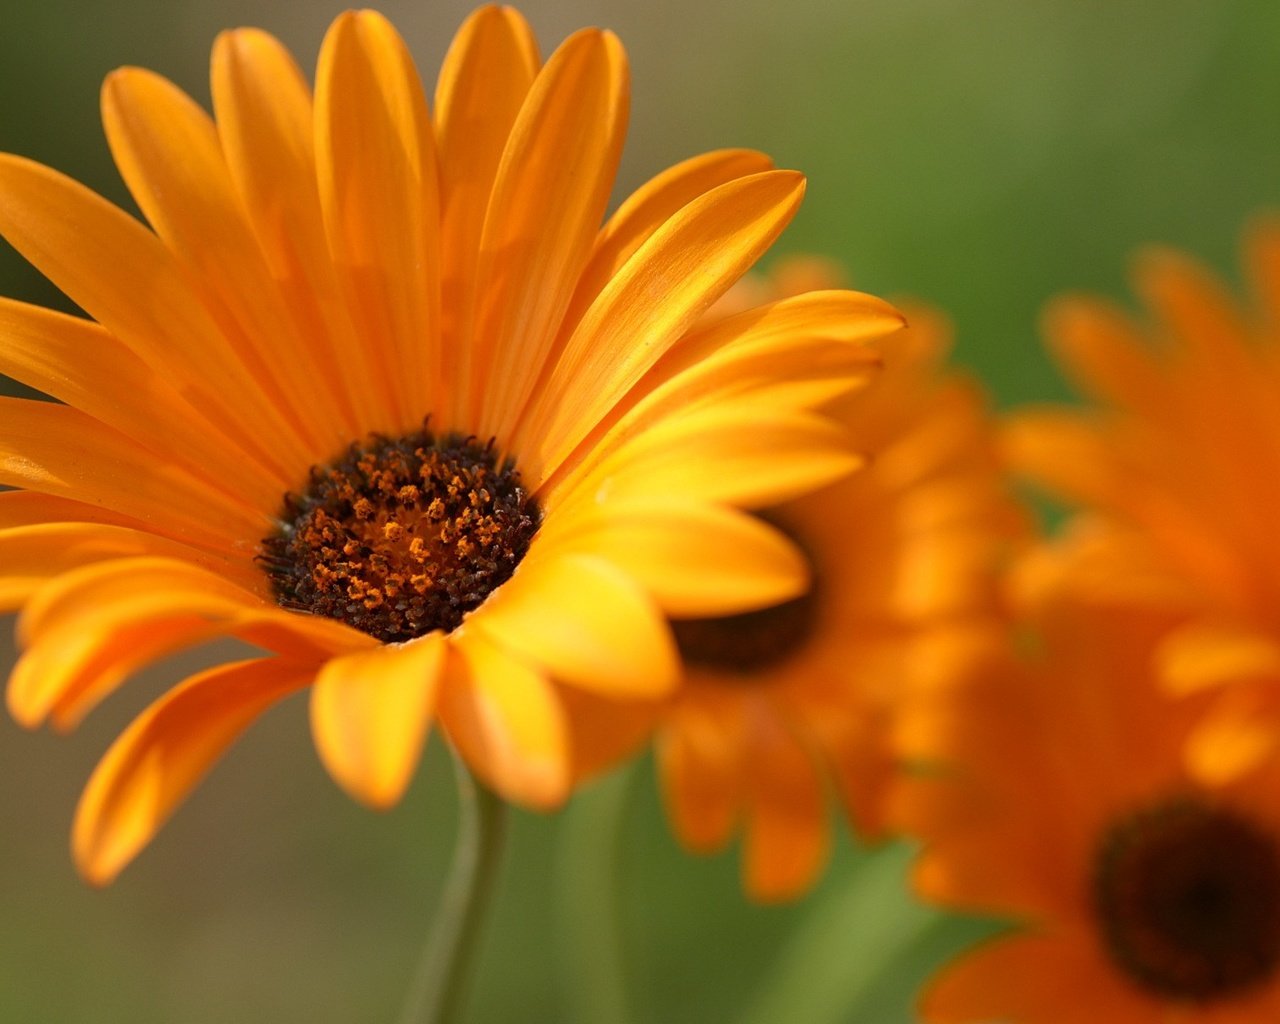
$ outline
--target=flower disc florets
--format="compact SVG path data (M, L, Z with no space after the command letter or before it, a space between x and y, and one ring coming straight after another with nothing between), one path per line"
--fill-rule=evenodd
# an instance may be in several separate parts
M1199 1001L1234 995L1268 979L1280 964L1280 851L1274 837L1240 814L1193 799L1184 798L1162 803L1118 822L1109 832L1099 850L1094 885L1094 904L1110 950L1119 967L1145 988L1166 997Z
M516 570L541 522L541 512L510 460L499 466L494 448L456 434L437 437L425 429L400 439L377 437L351 447L341 460L313 468L305 492L286 496L279 532L263 540L263 562L282 607L337 619L388 643L406 641L437 630L451 631Z

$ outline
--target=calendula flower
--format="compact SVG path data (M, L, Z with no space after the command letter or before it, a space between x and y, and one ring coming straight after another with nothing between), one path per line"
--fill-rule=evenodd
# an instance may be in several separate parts
M1078 297L1059 300L1046 317L1048 335L1064 365L1097 402L1095 409L1034 409L1016 416L1007 435L1013 465L1087 513L1073 562L1076 588L1100 601L1136 601L1182 609L1182 620L1155 652L1165 684L1178 693L1213 690L1220 695L1189 742L1190 761L1206 779L1221 779L1280 752L1280 540L1273 514L1280 500L1280 224L1260 223L1249 236L1247 264L1258 298L1257 311L1243 312L1211 274L1187 258L1169 251L1149 251L1136 263L1136 287L1153 314L1152 325L1141 325L1101 300Z
M24 653L9 682L8 705L22 724L69 727L144 663L217 635L236 635L270 653L190 677L144 713L110 750L90 781L75 818L73 854L88 879L109 881L140 849L228 744L269 704L310 684L312 728L322 760L342 787L374 807L398 800L434 720L483 780L511 800L543 808L563 801L571 781L570 718L602 699L654 698L678 681L668 613L727 613L797 595L808 583L804 560L786 539L734 506L790 496L844 474L856 464L839 429L804 408L813 379L836 391L868 372L861 343L896 329L901 319L887 304L846 291L796 297L707 328L696 321L772 242L798 206L804 179L747 150L711 152L659 174L601 225L622 145L629 96L625 53L610 32L580 31L542 64L528 26L513 9L486 7L467 20L447 54L430 109L405 45L385 19L370 11L340 15L322 45L314 91L277 41L254 29L223 34L213 50L213 119L165 79L135 68L112 74L102 96L112 154L151 229L55 171L14 156L0 157L0 232L94 319L78 319L8 301L0 303L0 369L67 403L0 402L0 481L22 489L0 496L4 606L18 609Z
M1151 668L1152 649L1169 625L1162 611L1090 607L1057 594L1025 626L1039 639L1039 656L1021 665L999 655L975 662L968 680L937 701L931 715L915 719L912 744L931 764L898 784L894 818L924 842L913 876L921 896L947 907L1005 917L1013 927L947 965L924 990L920 1008L924 1024L1085 1024L1090 1021L1135 1024L1252 1024L1280 1016L1280 809L1275 798L1280 763L1271 761L1221 784L1207 784L1188 772L1182 750L1201 710L1201 698L1173 700L1159 688Z
M996 564L1021 523L1001 482L983 399L970 380L941 366L949 345L949 328L937 313L909 310L911 328L884 346L885 370L866 389L844 399L832 409L870 461L865 469L819 492L781 505L760 494L761 516L793 537L810 562L813 584L805 594L769 608L727 616L680 617L674 624L687 680L664 707L657 747L663 787L676 834L694 852L719 850L739 827L744 835L743 872L745 888L757 900L791 899L811 886L826 860L830 835L825 795L834 781L865 838L883 834L883 794L895 768L892 735L897 708L906 691L944 670L953 629L993 615L996 602ZM805 281L823 268L793 262L780 266L774 289Z

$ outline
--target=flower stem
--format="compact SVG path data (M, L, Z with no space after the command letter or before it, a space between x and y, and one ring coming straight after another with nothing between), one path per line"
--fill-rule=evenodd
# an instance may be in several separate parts
M469 983L487 909L498 877L506 823L506 802L476 781L467 766L455 754L455 771L458 792L459 820L453 859L434 925L400 1019L400 1024L461 1024Z

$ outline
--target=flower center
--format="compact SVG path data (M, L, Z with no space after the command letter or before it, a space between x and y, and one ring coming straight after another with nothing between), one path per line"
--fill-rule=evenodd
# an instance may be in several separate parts
M1167 998L1202 1001L1235 994L1266 980L1280 964L1280 853L1274 836L1237 813L1186 796L1150 807L1114 824L1099 847L1093 889L1094 906L1114 962L1143 988Z
M493 448L454 434L437 438L425 429L400 439L373 437L328 466L313 467L304 493L286 495L279 531L264 540L260 558L282 607L336 619L388 643L409 640L437 630L450 631L515 571L540 523L542 513L510 461L498 467Z
M699 619L672 620L671 625L682 658L687 665L736 674L748 675L774 667L784 662L803 647L814 631L818 607L818 582L816 579L805 594L775 606L729 616ZM763 518L795 540L794 534L771 518Z

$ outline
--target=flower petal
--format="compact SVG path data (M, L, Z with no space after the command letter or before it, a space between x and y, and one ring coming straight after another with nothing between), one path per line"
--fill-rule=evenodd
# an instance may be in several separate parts
M731 181L694 200L653 234L604 288L570 336L546 384L515 437L514 449L532 456L544 477L555 468L678 338L767 249L798 208L805 179L796 172L772 171Z
M338 451L344 441L329 393L318 387L312 345L297 332L280 300L256 239L247 224L212 119L180 89L159 75L135 67L113 71L104 84L102 94L103 122L113 156L126 184L156 231L188 271L188 279L205 300L222 333L273 404L282 409L312 452Z
M591 474L601 495L611 499L680 495L686 499L750 507L775 506L847 476L866 462L852 450L846 431L833 420L807 413L765 409L754 403L711 405L663 420L618 449Z
M656 747L664 800L676 835L687 848L698 853L712 853L727 845L742 809L744 784L742 754L741 700L693 694L682 701L672 714L669 725L662 730Z
M706 617L731 614L784 601L802 593L809 583L809 567L803 555L782 534L755 517L723 507L679 500L646 498L603 503L572 510L564 508L543 527L543 543L564 544L562 550L593 554L617 566L642 584L670 617Z
M1233 681L1268 677L1280 679L1280 647L1263 632L1224 622L1199 622L1183 626L1170 633L1157 647L1156 658L1161 680L1170 691L1182 695L1222 686Z
M0 581L0 611L15 611L49 580L65 572L91 563L121 558L152 555L186 560L232 578L242 573L241 585L251 586L258 571L247 565L237 565L226 560L153 534L122 526L77 522L41 522L37 524L0 528L0 565L5 566Z
M466 334L474 307L481 233L502 154L540 65L535 39L523 17L512 8L489 5L474 12L458 31L442 65L435 96L442 210L441 249L450 256L443 265L441 325L445 372L450 380L459 370L458 362L470 341ZM464 422L463 411L471 408L458 389L445 397L446 422Z
M287 50L272 36L255 28L222 32L215 42L211 65L211 86L219 140L231 175L253 231L282 298L307 345L317 371L317 384L325 388L347 438L360 436L366 423L376 423L379 404L375 368L369 365L367 351L359 343L339 294L325 234L316 174L313 106L309 84Z
M476 422L479 435L508 438L512 421L528 399L548 357L607 204L621 152L629 104L629 81L625 53L614 34L590 29L576 33L562 44L538 75L514 125L498 169L480 241L476 320L460 385L472 405L463 422Z
M267 658L224 665L195 675L150 705L114 743L92 775L77 808L72 838L73 856L82 876L95 885L107 885L137 855L211 767L246 727L274 703L310 682L315 666Z
M376 647L327 661L316 680L311 699L311 726L320 757L334 779L354 798L374 808L387 809L400 799L417 765L434 710L447 652L446 635L436 632L404 644Z
M417 424L438 398L432 391L440 386L439 315L440 297L439 198L434 140L422 87L409 52L391 24L379 13L367 10L340 15L325 38L319 61L316 92L316 148L321 199L330 248L362 341L378 351L391 417L365 428L404 430Z
M153 531L222 552L265 534L271 528L266 516L238 504L229 496L176 465L167 464L125 436L77 410L53 403L0 397L0 482L107 508L143 522Z
M756 901L769 902L796 898L812 884L829 854L830 833L823 804L823 786L812 755L769 714L754 719L747 762L748 794L746 803L743 871L746 890Z
M138 557L91 564L56 577L29 601L18 623L19 640L27 649L11 674L7 696L10 711L20 723L33 728L51 714L58 728L69 728L130 674L156 658L217 636L234 635L297 660L317 661L373 645L375 640L336 621L286 612L216 574L184 562L168 558Z
M652 601L625 573L600 559L582 555L551 556L529 560L467 622L467 628L483 634L515 656L533 662L558 681L617 697L656 697L670 690L678 680L678 665L674 645L664 619Z
M554 688L541 674L476 634L456 635L441 697L440 715L448 735L477 775L504 798L538 809L558 807L569 796L570 776L567 725Z
M58 287L147 363L172 382L186 399L207 416L250 457L274 472L288 487L294 483L292 466L308 466L311 455L217 328L180 267L160 240L127 214L69 178L30 160L0 153L0 233Z
M702 154L672 166L648 181L628 197L611 216L597 237L590 260L582 274L565 323L576 324L607 282L651 235L689 203L717 186L736 179L772 170L774 165L766 154L744 149L725 149Z

